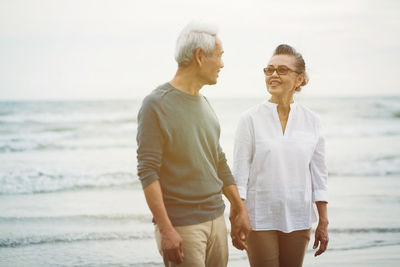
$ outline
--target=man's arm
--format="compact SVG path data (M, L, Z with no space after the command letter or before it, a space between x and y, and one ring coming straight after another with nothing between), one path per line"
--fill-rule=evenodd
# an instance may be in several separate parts
M144 188L144 192L146 199L148 205L154 217L154 219L160 231L161 235L161 245L163 256L172 262L179 264L183 262L182 238L180 236L176 231L173 226L169 218L163 201L161 187L158 179Z
M159 228L161 236L161 248L164 258L176 263L182 263L183 259L182 244L182 239L173 227L167 213L163 199L161 187L159 180L159 173L162 162L164 139L161 128L159 124L159 120L157 109L158 100L149 96L144 99L138 115L137 146L138 144L137 154L138 164L137 166L139 178L142 184L147 203Z
M245 241L247 240L248 235L252 229L247 212L246 208L242 200L240 199L237 187L235 184L233 184L223 187L223 192L231 204L230 214L229 218L231 222L231 236L233 245L238 249L242 250L245 249L247 250L248 248Z

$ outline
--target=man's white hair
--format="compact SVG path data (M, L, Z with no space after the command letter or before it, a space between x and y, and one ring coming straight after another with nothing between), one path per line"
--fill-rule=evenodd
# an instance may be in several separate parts
M189 64L193 57L194 53L197 48L201 48L207 56L211 54L215 48L216 37L218 30L214 25L207 24L200 22L190 22L182 31L179 36L176 43L175 59L179 65L185 65Z

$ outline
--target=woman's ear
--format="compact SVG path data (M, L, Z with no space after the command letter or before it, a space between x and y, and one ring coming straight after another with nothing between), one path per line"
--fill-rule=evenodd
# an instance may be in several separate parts
M296 79L296 88L297 88L302 85L302 84L304 80L304 78L305 78L303 73L302 73L298 75Z

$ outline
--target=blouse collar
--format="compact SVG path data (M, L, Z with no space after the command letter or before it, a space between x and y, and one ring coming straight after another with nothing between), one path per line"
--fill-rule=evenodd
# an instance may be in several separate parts
M275 108L279 105L276 103L271 102L268 100L267 99L264 103L265 105L269 107L277 109ZM297 103L293 102L291 104L290 102L290 107L291 109L295 108L296 104Z

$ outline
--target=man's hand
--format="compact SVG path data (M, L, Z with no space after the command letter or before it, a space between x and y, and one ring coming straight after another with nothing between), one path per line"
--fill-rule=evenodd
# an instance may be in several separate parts
M323 253L327 249L328 241L329 243L328 230L328 222L320 221L318 224L318 225L315 232L315 243L314 241L313 249L317 249L319 244L319 249L318 249L314 255L315 256L317 256Z
M231 236L233 245L239 250L248 249L246 242L247 238L249 234L252 229L245 205L239 195L238 190L235 184L233 184L223 188L223 192L230 202L231 203L230 214L229 218L231 223Z
M235 210L231 208L230 216L229 218L231 222L231 233L232 243L237 249L241 250L245 249L246 251L248 248L246 242L248 236L252 229L251 226L246 209L242 209L240 212L236 212Z
M153 214L161 235L161 249L165 263L167 260L175 263L179 264L183 262L182 238L176 231L173 226L169 218L163 201L161 188L159 180L156 180L144 188L145 197L148 204Z
M181 264L183 261L184 257L183 253L182 244L183 241L181 237L176 231L174 228L170 228L172 229L165 231L163 234L161 231L161 247L163 254L163 258L166 260L173 262L177 264Z

